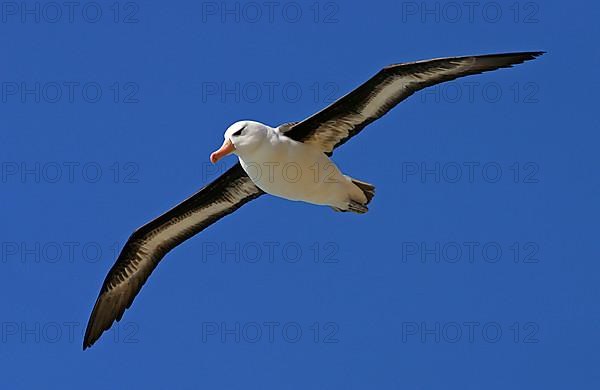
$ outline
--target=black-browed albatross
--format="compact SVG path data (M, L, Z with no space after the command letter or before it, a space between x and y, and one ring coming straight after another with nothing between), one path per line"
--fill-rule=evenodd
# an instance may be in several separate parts
M300 122L290 123L274 128L252 121L236 122L227 129L222 147L210 156L213 163L231 153L237 154L240 161L214 181L183 202L137 230L130 236L104 282L89 319L83 343L84 349L91 346L115 321L119 321L159 262L170 250L255 198L267 193L289 199L330 206L337 211L365 212L374 192L373 186L342 174L329 158L334 150L418 90L460 77L513 66L540 56L543 52L514 53L442 58L387 66L362 85L321 111ZM286 167L294 165L295 173L291 174Z

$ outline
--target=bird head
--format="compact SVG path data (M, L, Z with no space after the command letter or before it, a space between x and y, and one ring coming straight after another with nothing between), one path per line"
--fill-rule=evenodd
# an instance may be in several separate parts
M210 155L210 160L213 164L217 162L222 158L230 154L242 155L251 152L259 146L267 136L268 131L268 127L260 123L252 121L239 121L230 126L224 133L224 141L221 147Z

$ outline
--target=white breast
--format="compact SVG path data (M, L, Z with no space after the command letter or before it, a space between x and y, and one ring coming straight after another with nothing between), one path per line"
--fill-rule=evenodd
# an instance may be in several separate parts
M275 131L270 138L250 155L238 156L242 167L257 186L267 193L291 200L298 200L321 205L331 205L346 204L348 197L348 187L351 183L347 177L343 175L337 167L326 155L316 148L293 140Z

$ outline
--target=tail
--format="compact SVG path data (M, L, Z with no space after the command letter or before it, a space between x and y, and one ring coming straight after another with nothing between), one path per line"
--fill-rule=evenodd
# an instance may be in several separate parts
M333 210L339 212L353 212L361 214L367 213L368 209L367 205L371 202L375 194L375 186L371 184L357 180L353 178L350 178L353 184L361 190L367 199L365 203L360 202L355 200L350 200L350 201L346 209L341 209L336 207L332 207Z
M353 184L354 184L362 190L368 201L364 204L365 206L369 204L373 198L375 194L375 186L371 184L357 180L353 178L351 178Z

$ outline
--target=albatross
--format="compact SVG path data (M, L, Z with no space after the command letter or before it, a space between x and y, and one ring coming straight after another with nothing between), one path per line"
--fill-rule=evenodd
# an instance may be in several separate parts
M255 121L237 121L226 130L222 146L209 157L213 163L231 154L237 155L239 162L211 183L167 212L138 229L131 235L105 279L89 319L83 342L83 350L94 344L105 331L121 318L162 258L172 249L247 203L266 193L291 200L327 206L338 212L366 213L376 188L371 184L344 175L330 159L333 151L418 90L461 77L509 67L534 59L544 53L540 51L443 58L391 65L384 68L367 81L329 106L304 120L271 127Z

